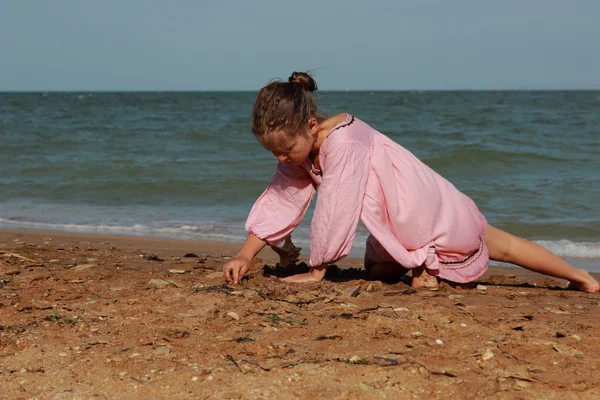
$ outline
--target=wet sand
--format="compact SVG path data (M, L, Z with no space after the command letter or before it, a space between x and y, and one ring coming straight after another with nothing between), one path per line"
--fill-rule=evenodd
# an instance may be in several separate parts
M277 255L269 249L262 252L246 280L239 286L225 285L220 267L238 251L239 244L49 232L0 231L0 399L135 399L139 398L198 399L286 399L290 398L373 399L487 398L498 399L570 398L585 399L600 398L600 344L600 295L563 290L565 282L540 276L518 268L493 267L471 288L457 288L443 282L438 290L412 290L405 279L393 284L363 281L362 260L349 257L330 270L325 282L297 285L285 284L276 279L295 270L276 268Z

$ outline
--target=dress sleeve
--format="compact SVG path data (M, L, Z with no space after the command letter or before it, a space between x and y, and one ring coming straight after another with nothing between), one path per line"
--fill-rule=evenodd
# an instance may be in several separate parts
M369 173L370 157L370 146L364 143L356 142L346 142L328 150L322 164L324 175L320 187L316 206L312 221L311 230L310 265L316 267L326 263L334 262L348 255L352 246L362 209L362 205Z
M276 172L267 188L257 200L251 210L245 226L246 230L266 242L271 246L277 245L287 237L298 225L304 216L310 204L315 193L315 184L306 170L299 166L280 162Z

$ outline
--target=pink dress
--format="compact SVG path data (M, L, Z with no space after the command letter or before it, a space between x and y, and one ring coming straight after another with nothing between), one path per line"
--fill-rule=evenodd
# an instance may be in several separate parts
M477 279L486 271L488 263L488 251L483 239L488 223L473 201L403 147L351 115L347 115L346 119L335 126L320 148L320 162L323 174L313 168L309 159L301 166L280 162L271 182L253 206L246 223L246 229L272 246L280 243L298 226L318 188L318 197L311 225L310 266L317 266L335 262L349 254L360 218L371 234L367 242L367 255L375 262L396 262L408 269L424 265L429 273L451 281L463 283Z

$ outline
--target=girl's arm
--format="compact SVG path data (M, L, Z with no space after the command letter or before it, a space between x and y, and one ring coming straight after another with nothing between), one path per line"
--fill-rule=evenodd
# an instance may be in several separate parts
M252 260L266 245L274 246L288 237L297 226L306 212L315 192L315 185L307 171L301 167L285 163L279 163L277 170L268 187L254 204L246 222L246 230L250 233L235 259L224 265L223 274L227 282L237 284L250 269Z
M324 174L311 226L310 264L312 267L310 272L286 278L286 282L302 282L319 281L324 278L327 265L337 261L349 254L353 242L361 212L368 178L370 161L370 146L357 142L344 142L334 146L330 146L323 162L323 168Z
M251 262L258 253L266 246L266 242L262 240L253 234L249 232L248 236L239 252L235 258L245 260Z
M246 231L250 232L271 246L277 245L286 239L298 225L304 216L316 191L315 184L306 170L299 166L280 162L276 172L267 188L255 203L251 210L245 225Z

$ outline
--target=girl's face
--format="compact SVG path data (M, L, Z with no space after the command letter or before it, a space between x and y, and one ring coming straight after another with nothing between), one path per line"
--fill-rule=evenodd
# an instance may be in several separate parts
M291 141L289 145L282 149L272 150L272 152L279 162L285 162L297 165L303 164L310 154L314 143L312 136L305 134L303 135L299 135Z
M297 165L301 165L309 156L317 140L318 123L316 118L312 117L309 120L306 132L298 135L290 141L286 141L284 145L280 148L275 149L271 151L280 162L285 162ZM281 135L288 135L284 132L277 132Z

